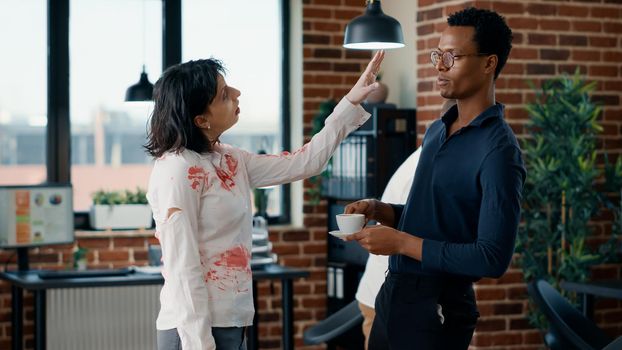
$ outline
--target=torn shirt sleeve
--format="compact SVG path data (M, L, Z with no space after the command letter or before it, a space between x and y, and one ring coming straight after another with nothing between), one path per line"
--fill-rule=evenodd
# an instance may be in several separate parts
M179 316L177 330L181 340L183 349L215 349L215 343L212 335L208 309L208 290L204 280L197 237L200 202L200 193L204 184L196 182L196 168L178 159L168 159L156 166L155 171L159 171L159 177L154 197L158 210L156 219L158 236L162 248L163 270L165 281L173 292L174 298L168 300L177 311ZM170 209L180 209L175 211L167 218Z

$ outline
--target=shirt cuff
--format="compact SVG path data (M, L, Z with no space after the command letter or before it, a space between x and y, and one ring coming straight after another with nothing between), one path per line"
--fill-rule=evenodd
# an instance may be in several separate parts
M402 212L403 214L404 205L388 203L392 208L394 213L394 227L396 228L398 227L401 220Z
M423 270L433 272L438 272L442 271L442 251L444 244L443 242L428 239L424 239L422 247L422 258L421 265Z
M325 120L325 125L335 122L340 119L341 115L345 114L350 117L345 120L341 122L343 123L357 128L363 125L369 118L371 114L364 110L360 104L356 105L352 104L350 101L343 97L334 109L333 113Z

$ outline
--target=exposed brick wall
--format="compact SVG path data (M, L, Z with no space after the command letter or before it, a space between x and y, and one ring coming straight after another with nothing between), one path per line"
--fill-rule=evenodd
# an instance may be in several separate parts
M506 105L506 118L519 138L525 136L524 126L529 117L523 106L535 98L526 81L533 81L537 86L543 80L565 72L573 73L577 65L588 80L598 81L598 89L593 95L595 100L602 102L604 108L600 121L605 130L599 137L599 152L606 150L609 154L620 155L622 151L622 109L619 102L622 97L622 7L620 1L611 0L597 1L447 1L419 0L416 28L417 32L418 89L417 93L419 141L422 137L427 125L437 118L442 101L435 86L436 72L429 62L429 52L436 47L448 15L467 6L492 9L505 16L515 36L510 57L496 84L496 99ZM481 316L471 348L476 349L540 349L543 343L541 335L529 325L526 319L527 296L526 289L520 269L514 266L499 280L485 279L477 283L476 292ZM599 300L596 306L595 320L613 336L622 334L622 306L619 302L610 300ZM594 241L604 241L611 233L611 216L594 219ZM594 278L620 278L620 265L608 265L595 268Z

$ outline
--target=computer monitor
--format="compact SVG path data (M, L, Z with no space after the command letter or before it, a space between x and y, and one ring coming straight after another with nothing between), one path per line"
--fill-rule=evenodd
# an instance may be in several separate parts
M0 248L27 248L47 245L72 243L74 238L73 199L71 184L43 184L41 185L19 186L0 186Z

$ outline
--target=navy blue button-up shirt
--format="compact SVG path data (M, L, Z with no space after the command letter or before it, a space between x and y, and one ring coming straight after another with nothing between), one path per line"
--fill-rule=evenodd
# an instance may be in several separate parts
M389 271L399 273L414 273L430 275L450 274L473 280L483 277L500 277L506 270L513 254L516 234L520 218L521 193L526 175L519 145L511 129L503 118L504 108L503 104L496 104L487 109L468 124L448 138L447 134L451 125L458 117L457 106L452 107L441 119L434 122L427 131L423 141L421 156L406 205L393 205L398 222L397 229L424 239L421 262L404 255L390 256Z

